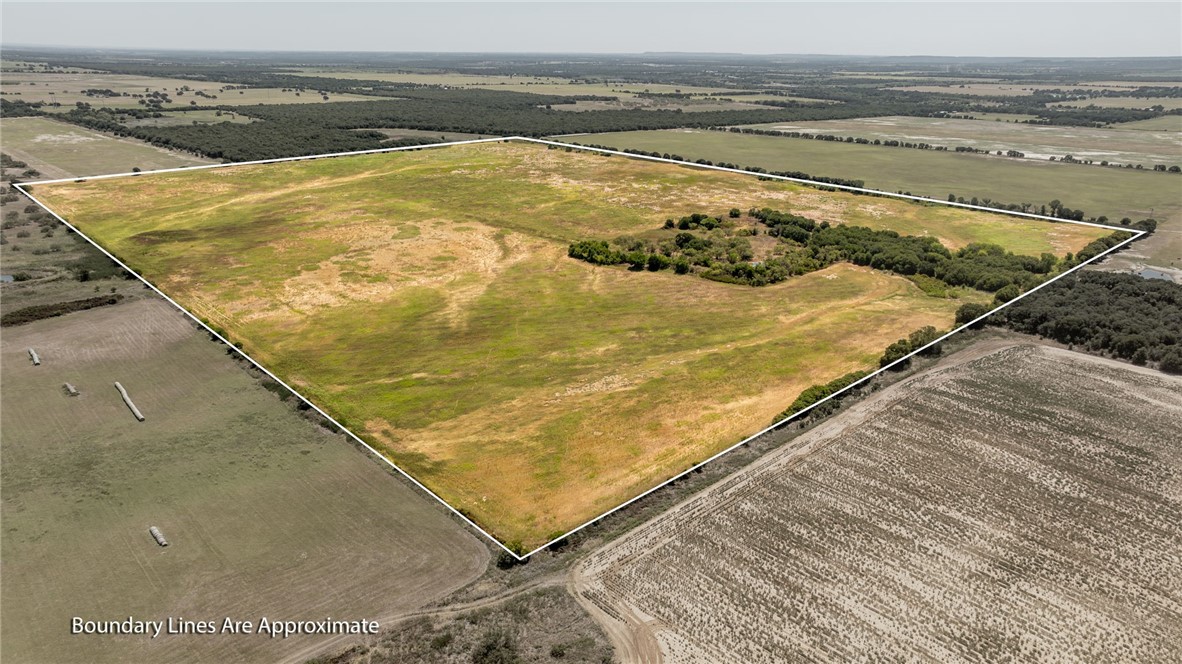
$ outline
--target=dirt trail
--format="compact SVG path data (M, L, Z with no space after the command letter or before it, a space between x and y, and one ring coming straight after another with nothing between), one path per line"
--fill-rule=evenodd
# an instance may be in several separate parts
M907 395L916 384L938 382L951 374L950 369L1011 347L1031 343L1020 339L999 338L984 340L951 355L935 366L900 381L871 395L787 444L765 455L748 466L703 490L593 553L571 569L567 588L607 634L621 664L657 664L676 654L663 652L658 637L661 627L660 619L645 616L621 598L613 596L599 581L599 572L656 548L660 540L670 536L668 527L701 511L705 505L711 512L742 497L769 477L787 472L818 450L838 440L846 430L855 427ZM710 499L720 494L727 496L719 502Z

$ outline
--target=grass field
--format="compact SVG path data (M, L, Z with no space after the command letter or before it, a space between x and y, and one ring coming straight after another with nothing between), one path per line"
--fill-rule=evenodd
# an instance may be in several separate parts
M1152 216L1162 223L1158 235L1142 243L1148 260L1164 266L1178 261L1182 250L1182 212L1182 196L1178 174L980 156L753 135L745 135L703 130L673 130L624 132L565 137L559 140L672 153L693 159L701 158L775 170L803 171L812 175L862 179L867 187L890 191L906 191L943 200L950 193L1017 203L1029 202L1038 205L1058 199L1066 206L1115 221L1127 216L1135 220Z
M268 88L257 88L238 90L221 90L227 83L100 73L46 73L6 73L3 89L5 99L29 102L61 103L61 107L46 107L42 110L65 112L74 109L77 102L85 102L95 107L126 108L142 108L138 98L127 95L144 94L149 91L167 93L173 102L163 108L184 108L195 102L199 106L300 103L320 102L322 97L313 90L301 93ZM334 93L329 95L331 101L371 100L374 98L359 95ZM86 89L107 89L121 95L112 97L94 97L83 94ZM194 95L195 90L212 95L217 99ZM186 86L191 89L178 96L178 90Z
M579 524L766 425L806 387L873 364L886 344L925 324L947 329L960 301L928 297L900 277L842 264L771 287L754 288L671 274L596 267L565 256L571 240L649 231L671 216L767 205L838 223L854 222L911 232L928 231L951 246L994 240L1022 253L1076 251L1102 230L828 192L746 176L512 142L40 186L34 193L192 310L225 329L256 357L502 539L530 547Z
M1182 115L1165 115L1145 120L1123 123L1115 126L1121 129L1151 131L1182 132Z
M1182 379L1064 350L991 341L949 357L934 369L881 391L588 557L575 576L575 586L622 652L657 651L671 662L904 661L977 662L1025 661L1162 662L1182 659L1182 499L1177 478L1182 470Z
M180 110L164 113L163 117L155 118L133 119L127 120L123 124L133 127L161 127L200 124L214 124L223 122L248 123L255 121L250 117L231 112L212 110Z
M1182 98L1172 98L1160 97L1146 98L1124 97L1099 97L1089 99L1055 104L1059 106L1079 107L1096 106L1102 108L1115 108L1148 109L1155 106L1161 106L1166 110L1173 110L1182 109Z
M4 329L0 349L4 422L2 447L4 592L0 606L6 662L269 661L315 642L318 636L283 639L195 636L158 639L68 635L71 616L102 619L183 617L193 619L280 617L321 619L326 616L375 619L440 598L485 571L488 549L425 497L397 480L366 455L304 419L257 383L169 305L152 298ZM120 380L147 419L137 423L113 387ZM151 524L161 528L171 546L160 548L146 531ZM36 347L43 364L34 367L25 353ZM75 384L81 396L65 396L63 382Z
M1019 150L1029 159L1061 158L1069 154L1077 158L1121 164L1151 164L1182 165L1182 137L1166 131L1135 131L1122 128L1107 129L1049 126L974 120L890 116L874 118L752 125L757 128L789 132L801 132L931 144L949 147L965 146L992 151Z
M82 175L95 175L118 172L128 172L137 167L148 170L189 166L211 163L208 159L165 150L133 139L119 138L50 119L36 117L0 118L0 130L3 134L3 152L41 172L37 179L52 179Z

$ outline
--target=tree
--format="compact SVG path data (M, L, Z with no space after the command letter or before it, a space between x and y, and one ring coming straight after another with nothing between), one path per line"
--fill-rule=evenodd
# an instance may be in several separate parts
M1016 284L1010 284L996 291L994 302L998 304L1003 304L1016 298L1021 294L1021 290Z
M895 362L908 355L912 349L908 341L904 339L900 339L887 347L879 362L879 367L885 367Z
M1160 370L1166 373L1177 374L1182 374L1182 352L1176 349L1174 349L1165 354L1160 361L1159 366Z
M955 315L955 321L957 325L963 325L973 321L989 312L990 309L984 305L976 303L967 303L958 308Z

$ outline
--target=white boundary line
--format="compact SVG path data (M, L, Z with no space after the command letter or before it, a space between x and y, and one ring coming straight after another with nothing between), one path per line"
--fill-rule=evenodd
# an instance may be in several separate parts
M889 192L689 162L527 137L511 136L369 150L229 163L225 163L18 183L12 185L88 242L258 369L281 385L355 441L444 506L464 522L519 561L523 560L632 504L763 435L889 370L1017 301L1144 236L1147 231L1065 219ZM1132 237L1023 293L1018 297L951 331L821 400L786 417L660 483L525 554L517 554L461 512L312 402L138 273L51 209L27 190L26 186L128 177L188 171L308 160L507 141L522 141L710 170L727 172L855 192L1036 219L1058 223L1067 223L1132 233Z

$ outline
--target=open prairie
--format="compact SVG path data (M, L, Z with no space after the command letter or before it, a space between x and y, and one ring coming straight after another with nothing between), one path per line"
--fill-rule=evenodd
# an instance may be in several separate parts
M1075 252L1105 230L831 192L741 175L510 141L443 148L35 186L33 193L187 307L227 333L249 353L501 539L530 548L570 529L767 425L805 388L873 365L886 345L924 325L947 329L960 302L988 297L971 291L958 300L927 296L906 278L842 263L761 289L675 274L590 265L566 256L570 241L659 231L664 219L700 212L725 215L727 209L769 206L826 221L932 234L952 248L976 241L996 241L1021 254Z
M49 179L130 171L134 168L149 170L189 166L211 163L209 159L166 150L134 139L117 137L51 119L36 117L0 118L0 129L3 133L3 152L41 172L40 177L23 179Z
M5 328L0 348L3 420L0 473L2 484L4 590L0 607L5 662L273 661L323 639L317 635L277 640L229 635L162 638L68 635L71 617L110 620L180 617L202 620L277 618L284 619L375 619L417 607L449 593L486 570L488 548L431 500L391 475L379 462L303 418L260 385L172 306L155 297ZM122 383L146 419L138 423L112 384ZM170 545L162 549L148 534L149 526L159 526ZM25 351L36 349L42 364L34 367ZM79 396L66 396L66 381L78 388Z
M1058 349L999 339L973 345L932 370L885 389L590 556L574 576L574 586L623 654L648 653L650 661L687 662L884 661L996 662L1011 661L1165 662L1182 659L1182 499L1181 484L1182 378Z
M1182 136L1168 131L1136 131L1120 127L1102 129L1079 127L1067 127L995 121L895 116L824 121L762 124L752 127L769 130L858 137L874 140L925 143L953 148L963 146L992 151L1016 150L1024 153L1027 159L1045 159L1070 155L1081 160L1105 161L1121 164L1153 164L1182 165Z

